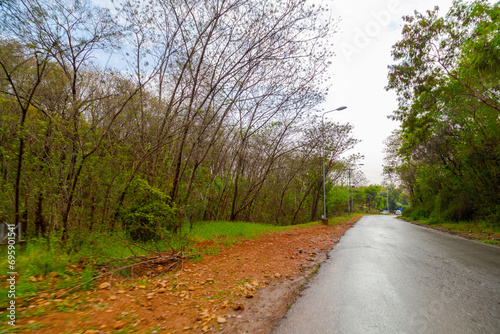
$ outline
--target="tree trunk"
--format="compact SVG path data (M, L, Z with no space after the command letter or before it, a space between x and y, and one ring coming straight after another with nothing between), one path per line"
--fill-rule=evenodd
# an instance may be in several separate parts
M294 224L299 211L303 203L307 197L310 193L316 182L312 182L304 194L295 211L292 220L291 224L293 225Z
M44 236L46 233L46 223L43 212L43 202L44 198L41 192L39 194L36 201L35 208L35 218L34 222L35 226L35 235L40 235Z
M317 219L317 214L318 206L321 196L321 191L323 183L322 184L322 179L318 181L316 185L317 186L313 194L313 203L311 209L311 221L316 221Z
M239 168L238 167L238 172L236 176L235 181L234 191L232 203L231 208L230 222L235 220L237 216L236 207L236 203L238 195L238 186L240 174L239 172Z

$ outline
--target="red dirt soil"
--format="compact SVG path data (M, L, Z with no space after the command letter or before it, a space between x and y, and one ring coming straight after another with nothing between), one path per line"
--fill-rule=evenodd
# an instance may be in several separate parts
M361 216L357 216L346 223L334 226L319 225L263 235L256 239L238 242L228 248L220 244L206 243L204 247L218 247L217 255L204 256L201 262L186 261L180 270L157 277L145 277L134 280L119 278L103 281L95 291L76 292L61 299L53 299L54 295L40 294L27 308L28 314L39 314L17 320L17 326L22 329L19 333L100 333L250 333L269 333L274 323L286 313L287 307L296 298L302 286L315 271L342 236Z

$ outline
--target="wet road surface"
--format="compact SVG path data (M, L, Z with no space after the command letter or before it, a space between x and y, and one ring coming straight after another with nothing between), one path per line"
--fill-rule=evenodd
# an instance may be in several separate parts
M330 258L318 270L317 279L311 279L308 287L291 307L282 321L276 325L273 334L384 333L500 333L500 247L468 240L398 220L393 216L365 216L347 232L330 254Z

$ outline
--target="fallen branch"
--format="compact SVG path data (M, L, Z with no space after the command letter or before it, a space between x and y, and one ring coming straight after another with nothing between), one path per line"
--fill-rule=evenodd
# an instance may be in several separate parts
M124 270L140 266L153 265L162 265L169 264L165 271L169 271L190 258L196 256L196 254L188 255L187 256L180 252L166 257L164 253L158 253L154 256L131 256L127 258L123 259L113 259L104 263L107 264L116 261L129 261L138 260L137 262L116 268L105 272L91 279L72 288L57 296L56 298L60 298L69 293L89 283L109 276Z

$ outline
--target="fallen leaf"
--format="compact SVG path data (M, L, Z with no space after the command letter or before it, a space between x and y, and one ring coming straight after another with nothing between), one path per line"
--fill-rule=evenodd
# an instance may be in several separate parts
M105 282L101 284L100 284L98 288L101 289L109 289L111 285L109 284L111 283Z

